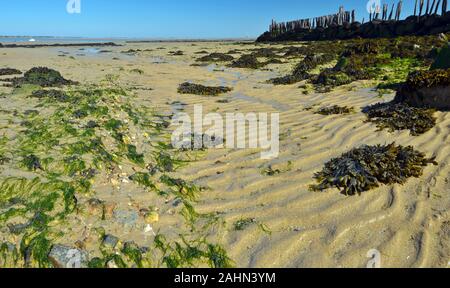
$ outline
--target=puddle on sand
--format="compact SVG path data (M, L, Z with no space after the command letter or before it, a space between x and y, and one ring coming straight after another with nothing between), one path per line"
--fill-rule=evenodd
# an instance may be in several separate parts
M168 62L162 57L151 57L151 63L154 64L167 64Z
M255 83L255 86L262 88L267 85L265 82L270 79L278 76L278 73L271 71L266 71L256 70L252 71L249 75L245 75L233 68L228 68L224 66L220 66L216 64L211 64L205 67L209 72L224 73L229 75L234 78L233 80L227 79L224 77L217 77L216 80L211 80L210 82L216 81L220 81L220 86L236 87L239 82L245 80L251 80L255 82L263 82L261 83Z
M224 66L219 66L215 64L212 64L205 67L209 72L215 72L224 73L232 76L236 79L232 80L228 80L223 77L219 77L216 79L220 82L220 86L232 86L232 87L236 86L239 82L248 78L249 77L245 76L240 72L230 69L229 69Z
M237 100L241 100L253 103L258 103L267 105L271 106L275 109L282 112L290 110L291 108L289 105L280 103L280 102L273 100L265 100L245 95L245 94L238 92L237 92L232 95L233 99Z
M174 115L175 114L176 114L184 111L187 104L179 101L175 101L171 103L171 109Z

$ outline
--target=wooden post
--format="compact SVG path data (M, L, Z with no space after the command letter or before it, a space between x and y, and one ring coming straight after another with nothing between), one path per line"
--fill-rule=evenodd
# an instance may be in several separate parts
M447 11L447 0L443 0L442 9L442 15L444 15Z
M396 17L396 21L399 21L401 16L402 4L402 0L400 0L397 7Z
M434 15L437 15L441 0L438 0L437 4L436 5Z
M415 0L414 15L415 16L417 16L417 10L418 0Z
M395 2L393 5L392 3L391 13L390 11L389 17L389 21L392 20L394 10L395 6Z
M429 14L433 14L434 9L436 2L436 0L433 0L429 13Z
M424 4L424 0L420 0L419 16L419 19L421 17L423 9Z

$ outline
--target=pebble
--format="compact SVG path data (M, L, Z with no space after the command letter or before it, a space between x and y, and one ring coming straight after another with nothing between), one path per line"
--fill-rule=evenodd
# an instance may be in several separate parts
M103 240L102 245L112 249L114 249L117 245L119 241L120 240L116 237L112 235L106 235Z

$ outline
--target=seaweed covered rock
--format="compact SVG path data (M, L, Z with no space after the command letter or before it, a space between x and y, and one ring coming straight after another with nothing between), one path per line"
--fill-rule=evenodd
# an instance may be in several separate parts
M310 78L310 74L307 72L317 67L317 66L325 64L334 60L335 56L332 54L309 54L295 67L291 74L286 76L270 79L268 82L277 85L287 85L296 83Z
M28 84L37 85L43 87L57 87L65 85L69 85L76 84L76 82L71 81L64 78L62 76L58 71L45 67L35 67L24 73L26 74L22 77L4 80L12 82L12 86L16 87L20 86L24 84Z
M198 62L226 62L234 60L234 58L233 56L222 53L211 53L211 54L201 57L196 60Z
M180 85L178 89L178 93L183 94L205 95L208 96L218 96L218 95L232 91L232 88L221 86L215 87L209 86L205 86L197 84L187 82L180 84Z
M342 107L335 105L334 106L328 107L324 107L319 109L316 113L316 114L325 115L334 115L345 114L349 114L354 112L354 108L345 106L346 107Z
M13 75L19 75L23 73L20 70L11 68L0 68L0 76Z
M440 49L438 53L435 61L431 67L432 70L439 69L450 69L450 45L448 45Z
M276 50L272 48L261 48L259 49L255 49L252 53L253 56L258 57L275 58L279 56L276 54Z
M252 54L248 55L244 55L242 56L238 59L234 61L233 62L230 66L230 67L237 68L241 68L258 69L266 65L267 64L259 62L256 56Z
M436 124L436 120L433 115L435 110L411 107L404 103L380 103L364 108L363 113L367 114L369 121L375 123L379 129L388 129L392 132L398 130L410 130L411 134L414 136L420 135L432 129Z
M399 90L394 101L396 103L405 103L413 107L426 108L432 108L440 110L450 110L450 69L445 70L437 69L438 70L422 71L417 71L410 74L406 82Z
M347 57L351 56L352 55L373 54L378 54L380 51L380 47L377 42L376 42L372 40L361 40L353 44L349 45L343 53L342 56Z
M433 158L429 159L422 153L415 150L410 146L408 147L398 146L394 143L386 146L379 145L375 146L369 146L365 145L359 148L354 149L338 158L333 159L327 163L322 171L315 174L315 178L319 184L310 186L313 191L322 191L331 188L336 188L340 189L342 194L349 196L357 195L378 187L382 184L388 185L393 184L404 184L409 178L422 176L424 168L430 164L438 165Z
M335 69L325 69L312 81L314 84L319 85L335 87L345 85L350 83L354 81L350 76L343 72L334 70Z
M24 81L28 84L33 84L38 85L44 87L48 87L66 85L72 84L73 82L62 77L62 75L58 71L45 67L36 67L31 69L24 74Z

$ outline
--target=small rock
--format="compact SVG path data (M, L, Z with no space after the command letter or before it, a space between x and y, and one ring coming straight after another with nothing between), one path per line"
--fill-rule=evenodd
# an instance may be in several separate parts
M112 185L117 187L120 186L120 182L119 181L115 179L111 179L111 183Z
M146 223L148 224L152 224L158 222L159 222L159 215L156 211L152 211L144 208L139 211L140 216L144 218Z
M119 268L115 262L114 260L111 260L107 262L107 268L112 269L117 269Z
M90 199L87 203L88 208L88 212L89 214L94 216L103 217L104 215L105 210L105 206L104 202L98 199Z
M448 42L448 38L444 33L440 33L438 36L439 40L443 41L444 42Z
M49 259L56 268L87 268L88 256L87 252L77 249L61 245L54 245L51 250L49 254Z
M157 212L153 211L149 213L145 218L145 220L147 224L151 224L159 222L159 214Z
M119 241L120 240L116 237L112 235L106 235L103 240L102 245L108 248L113 249L116 247Z
M114 219L120 223L121 224L127 226L134 226L137 222L139 218L138 212L133 210L115 210L113 214Z
M109 218L108 219L113 217L114 212L117 206L117 204L115 203L107 203L106 205L105 203L105 208L104 215L105 213L105 218Z

